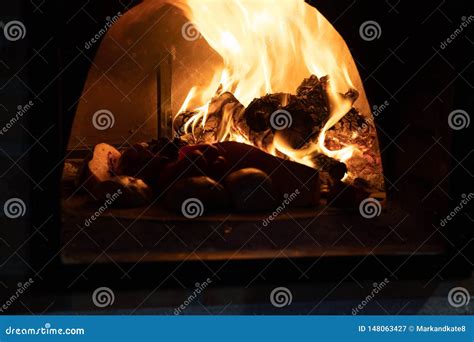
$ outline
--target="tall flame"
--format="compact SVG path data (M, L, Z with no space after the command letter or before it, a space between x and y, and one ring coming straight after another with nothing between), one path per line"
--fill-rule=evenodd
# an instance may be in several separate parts
M320 152L342 161L349 159L354 151L354 146L347 146L338 151L328 149L324 143L327 130L339 121L351 108L353 102L340 95L353 87L344 56L348 50L343 41L327 20L315 9L301 0L180 0L177 5L194 24L207 42L223 58L223 68L215 71L215 75L207 87L202 88L192 87L179 111L191 110L196 113L186 124L184 128L193 130L196 126L205 124L213 96L229 91L246 107L252 100L266 94L279 92L292 93L303 79L314 73L318 78L329 74L330 82L328 90L329 106L329 119L323 127L317 140L302 150L295 150L276 137L267 152L274 153L278 151L301 163L313 166L309 156L315 152ZM219 140L232 140L250 143L233 127L231 118L227 118L222 132L219 133Z

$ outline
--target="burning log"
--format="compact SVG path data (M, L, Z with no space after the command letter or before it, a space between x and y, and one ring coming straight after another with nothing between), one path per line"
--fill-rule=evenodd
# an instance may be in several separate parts
M230 132L238 134L251 143L261 149L266 150L273 146L274 138L277 137L290 147L297 150L308 146L308 144L316 140L329 116L328 84L330 80L327 76L320 78L312 74L309 78L304 79L296 90L296 95L284 93L269 94L255 99L245 109L231 93L227 92L217 95L210 102L204 125L202 125L203 116L196 119L198 112L187 111L178 115L174 122L176 133L189 143L194 144L227 140L225 135ZM331 143L345 145L352 144L353 130L355 128L362 132L362 127L368 128L366 120L353 108L327 135ZM351 89L340 96L353 102L358 98L358 91ZM189 120L199 120L193 123L193 130L192 135L183 128ZM336 179L341 172L345 173L344 168L340 166L340 171L335 174ZM334 132L342 137L339 141ZM345 129L339 131L341 126ZM351 131L346 133L346 128Z
M309 78L305 79L297 89L296 95L283 93L268 94L262 97L254 99L247 108L243 107L231 93L225 92L212 98L203 128L201 120L194 127L192 136L184 128L187 122L194 119L199 112L193 111L187 111L179 114L174 121L174 129L177 134L190 143L197 143L223 141L224 132L229 130L228 123L234 124L232 128L253 144L265 150L270 146L273 141L275 131L279 131L280 135L289 142L289 145L295 148L301 148L317 136L328 116L328 104L327 89L328 77L318 78L313 74ZM272 115L279 110L291 116L288 120L292 122L286 127L280 127L272 121Z
M329 108L327 91L328 83L328 77L326 76L319 79L316 75L312 75L308 78L304 79L296 91L296 96L292 97L288 104L284 105L281 109L289 114L291 118L291 125L280 130L278 134L288 145L294 149L299 149L303 148L316 139L320 132L329 115Z
M272 129L270 119L270 115L282 107L282 106L295 100L295 96L290 94L282 93L277 93L273 94L268 94L260 98L254 99L244 111L243 118L247 126L254 132L263 132Z
M198 114L198 112L196 111L185 111L180 113L174 118L173 123L173 129L175 133L178 137L182 137L186 134L185 125L192 117Z
M299 100L303 101L310 111L314 113L318 113L323 115L323 120L327 120L327 117L329 113L329 103L327 95L328 82L329 80L328 76L324 76L319 79L316 75L312 75L308 78L304 79L298 87L296 91L296 95Z
M226 137L228 125L233 123L239 120L240 114L244 109L243 105L236 99L232 93L227 92L214 96L211 100L203 127L202 123L203 117L198 117L191 130L184 128L189 120L194 120L199 113L196 111L188 111L181 113L174 119L173 126L176 134L189 144L195 144L218 141L222 140Z
M275 135L287 145L293 149L297 150L303 148L316 139L322 127L322 122L316 122L312 116L307 110L301 101L298 100L282 108L280 114L276 113L275 118L279 115L281 115L283 119L286 114L290 120L290 124L285 127L278 127L278 125L274 123L273 125L277 131L276 131Z
M325 155L326 154L319 153L312 155L312 159L317 169L323 172L327 172L333 179L338 181L343 178L347 171L347 167L345 163L340 162L335 159Z

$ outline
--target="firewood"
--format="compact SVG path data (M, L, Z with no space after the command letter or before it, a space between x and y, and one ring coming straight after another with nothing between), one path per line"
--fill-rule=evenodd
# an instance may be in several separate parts
M305 102L308 107L313 107L312 110L314 112L327 115L329 106L327 94L327 89L329 80L329 76L324 76L319 79L314 75L310 75L310 77L303 80L296 90L296 96L301 100Z
M254 99L245 110L243 115L247 125L253 132L262 132L271 129L270 120L271 114L291 101L296 97L294 95L283 93L276 93L274 94L268 94L262 97Z
M186 111L177 115L173 122L173 127L176 135L191 144L197 144L217 141L221 140L226 132L226 126L220 124L223 122L233 122L240 119L239 118L244 109L243 105L236 99L232 93L228 92L225 92L213 97L208 107L208 112L206 116L206 121L203 127L201 120L195 127L192 133L190 127L187 132L184 127L190 118L198 113L195 111Z
M316 169L325 172L329 173L332 178L337 181L343 178L347 171L347 166L343 163L322 153L316 153L311 156L311 160L314 162Z
M311 141L315 140L322 126L322 121L316 122L301 100L295 100L295 101L281 109L286 113L281 115L287 115L290 119L292 123L282 129L278 129L274 135L277 136L281 139L289 146L294 149L301 149L308 145Z
M186 134L184 127L187 121L192 117L198 113L195 111L185 111L180 113L174 118L173 123L173 129L175 133L179 138L185 134Z
M274 139L277 135L289 146L295 149L302 149L317 138L329 117L329 102L327 90L329 83L329 76L319 78L313 74L310 77L303 80L296 90L296 94L281 93L267 94L259 98L255 98L245 109L230 91L214 96L211 100L206 117L206 123L199 122L195 125L193 132L185 132L184 127L185 123L198 112L192 111L187 111L178 115L174 121L174 128L178 136L190 144L212 143L218 141L224 140L228 129L229 120L231 120L233 127L242 137L261 149L266 150L272 145ZM291 122L287 127L275 127L271 122L272 114L280 110L289 114ZM333 144L350 144L353 130L348 134L343 134L343 140L333 139L336 128L327 134L327 140L334 140ZM341 98L348 99L353 103L359 95L355 89L350 89L344 94L340 94ZM348 126L348 121L352 123L356 117L352 116L343 117L339 126ZM361 131L367 127L361 120L362 116L356 114L358 122L363 126L356 128ZM358 113L354 108L349 114Z
M254 99L246 109L244 113L245 123L249 128L249 132L245 135L254 145L264 149L268 147L273 140L273 135L277 135L291 147L295 149L300 149L306 146L318 136L329 115L327 89L328 77L323 77L319 79L313 74L309 78L305 79L297 89L296 95L282 93L268 94L260 98ZM271 122L271 115L275 113L279 110L288 117L287 122L291 121L291 123L283 127L279 127ZM272 136L270 142L263 143L263 137Z

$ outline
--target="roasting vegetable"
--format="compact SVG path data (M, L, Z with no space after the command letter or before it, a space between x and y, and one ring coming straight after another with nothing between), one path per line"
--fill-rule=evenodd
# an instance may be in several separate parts
M278 195L273 185L271 178L264 172L255 168L246 168L233 172L225 178L224 185L230 194L233 207L239 211L244 211L248 212L253 211L258 211L271 210L275 208L278 199Z

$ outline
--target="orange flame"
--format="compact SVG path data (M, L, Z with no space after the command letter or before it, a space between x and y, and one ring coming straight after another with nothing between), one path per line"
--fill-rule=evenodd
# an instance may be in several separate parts
M344 61L348 52L347 46L328 21L315 9L303 1L289 0L180 0L178 5L195 25L207 42L223 58L223 68L215 71L215 75L207 87L203 89L192 87L178 113L191 109L195 114L185 123L184 130L193 132L198 125L204 126L207 120L212 97L230 91L246 107L252 100L266 94L279 92L293 93L303 79L314 73L318 77L330 75L330 83L328 88L329 108L329 118L322 129L318 139L302 150L294 150L276 136L271 146L266 151L275 155L277 151L300 163L314 166L309 156L315 152L320 152L339 160L344 161L350 158L355 150L355 146L347 146L339 150L329 150L324 143L327 130L339 121L352 107L352 101L340 95L353 87L348 68ZM252 144L233 126L232 113L224 111L223 124L218 135L218 141L231 140ZM191 103L205 103L189 109Z

